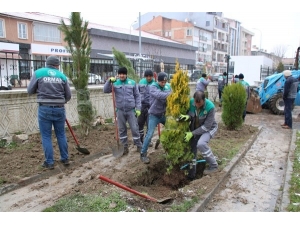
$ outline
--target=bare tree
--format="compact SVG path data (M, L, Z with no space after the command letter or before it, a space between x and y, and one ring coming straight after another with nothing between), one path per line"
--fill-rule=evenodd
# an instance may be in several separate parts
M288 47L287 45L277 45L277 46L273 48L273 52L275 56L277 56L281 58L284 58L287 51Z

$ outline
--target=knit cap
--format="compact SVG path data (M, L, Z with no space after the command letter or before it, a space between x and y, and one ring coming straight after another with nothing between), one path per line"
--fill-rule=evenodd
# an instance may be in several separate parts
M49 65L56 66L60 65L59 58L57 56L53 55L49 56L46 60L46 65Z

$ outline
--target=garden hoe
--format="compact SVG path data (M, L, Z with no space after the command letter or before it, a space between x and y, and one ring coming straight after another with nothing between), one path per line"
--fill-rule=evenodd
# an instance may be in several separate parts
M118 187L130 192L139 196L147 199L151 201L163 204L170 202L172 199L173 198L169 198L159 199L159 200L149 196L141 193L128 187L114 181L113 181L106 177L102 175L100 175L99 178L100 179L107 182L112 184Z
M71 126L66 118L66 122L69 129L77 145L76 149L80 152L87 155L91 153L85 148L80 147L78 140L76 138Z
M114 157L118 158L122 156L124 153L124 146L122 145L120 145L119 140L118 129L116 113L115 96L114 91L114 87L112 83L112 94L113 102L114 114L115 130L115 138L117 142L117 146L115 146L111 147L112 151Z

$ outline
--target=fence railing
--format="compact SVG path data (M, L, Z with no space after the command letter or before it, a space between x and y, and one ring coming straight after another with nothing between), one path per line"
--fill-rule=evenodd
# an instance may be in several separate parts
M264 81L266 77L271 75L275 73L276 71L276 70L270 67L262 67L261 65L260 74L260 78L261 82L263 79Z
M46 56L35 56L33 60L31 55L27 55L17 55L13 57L6 57L4 58L0 56L0 76L1 80L5 81L13 88L27 87L32 76L35 70L42 68L46 66ZM108 59L90 58L90 65L89 84L93 84L104 83L110 76L116 76L119 65L112 59ZM135 72L140 78L143 78L143 75L146 69L150 69L157 73L162 70L161 66L161 62L156 62L152 60L131 60L132 65ZM175 63L172 64L164 63L164 72L170 75L175 73ZM72 69L72 63L71 58L60 57L61 66L60 69L63 73L63 64L68 65L68 63ZM185 69L192 70L196 68L183 68ZM99 79L95 78L95 76L101 77ZM0 86L4 86L1 81Z

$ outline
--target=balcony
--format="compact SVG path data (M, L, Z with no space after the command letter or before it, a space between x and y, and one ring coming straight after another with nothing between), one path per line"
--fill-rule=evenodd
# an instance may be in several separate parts
M207 52L207 48L199 48L199 52Z
M207 41L207 37L201 36L200 35L199 39L206 42Z
M227 49L226 49L219 47L214 47L213 49L218 51L227 52Z

